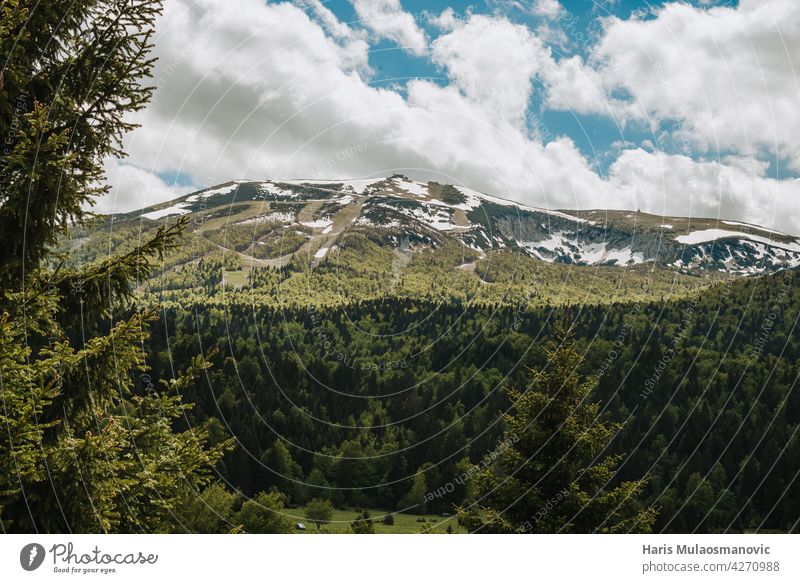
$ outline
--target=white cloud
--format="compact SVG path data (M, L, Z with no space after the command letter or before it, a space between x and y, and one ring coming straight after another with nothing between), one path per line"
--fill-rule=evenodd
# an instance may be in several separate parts
M593 68L585 65L582 57L577 55L567 58L563 58L557 62L550 62L541 74L546 86L545 95L545 104L547 108L556 110L569 111L576 114L602 113L616 117L621 113L620 109L627 109L626 105L608 96L603 87L602 74Z
M402 103L402 99L393 93L369 88L356 73L367 57L342 48L300 9L288 4L265 5L256 0L231 0L223 6L213 1L176 0L168 4L160 22L156 50L160 58L154 75L160 85L154 102L139 120L143 126L132 138L127 148L138 165L159 171L174 170L186 171L203 184L235 176L261 177L281 171L282 165L314 167L314 154L296 151L306 140L313 139L315 147L324 147L333 152L346 145L346 122L341 132L313 137L317 133L364 110L383 110L382 104ZM196 23L213 23L214 32L200 43L194 43ZM177 67L171 66L177 55L183 55Z
M434 41L432 58L446 70L450 83L445 87L419 79L406 84L404 93L372 86L364 76L367 47L347 44L348 37L358 41L358 32L329 34L300 8L287 3L265 5L259 0L171 0L159 22L156 52L161 57L154 75L159 86L157 98L137 119L143 126L126 140L132 166L112 168L112 182L119 185L114 205L131 209L181 194L141 169L189 175L200 186L239 178L358 177L402 171L413 176L463 184L531 204L554 207L635 208L658 212L708 214L749 221L757 217L769 226L800 232L800 213L796 212L800 183L767 179L765 167L741 155L710 163L643 150L622 150L606 179L598 175L569 138L555 136L545 145L519 122L530 100L531 77L538 74L555 89L546 101L553 106L559 95L571 98L568 107L581 111L608 110L609 106L591 87L603 86L603 72L576 58L554 62L547 48L527 29L503 18L473 15L460 27ZM619 116L628 115L623 102L612 104Z
M487 4L493 8L496 15L505 14L509 14L516 11L526 14L544 18L554 20L566 12L558 0L487 0Z
M697 8L685 3L666 3L651 16L626 20L615 17L606 18L604 33L591 54L597 75L591 82L607 95L623 90L633 98L626 108L610 107L593 98L595 112L607 113L610 109L627 119L656 124L666 121L679 121L680 131L672 137L697 152L734 151L744 155L766 151L789 159L794 169L800 170L800 85L796 68L800 65L800 11L796 0L743 0L738 7ZM571 87L563 83L563 90L553 94L553 103L560 101L569 108Z
M306 0L306 5L311 8L312 12L327 34L334 38L343 47L341 53L345 57L346 65L357 69L368 76L371 72L368 61L369 46L366 39L367 35L363 30L354 29L345 23L341 22L332 11L319 0Z
M554 20L560 17L564 13L564 9L558 0L535 0L531 7L531 11L533 14Z
M433 26L445 32L451 32L462 25L465 22L455 14L453 8L449 7L438 14L429 14L427 17L427 21Z
M104 163L105 172L109 182L113 186L108 196L99 199L98 204L91 210L101 213L123 212L142 208L173 199L189 192L191 188L167 184L157 176L148 171L114 159L107 159Z
M310 7L315 15L322 24L327 32L336 38L343 39L351 39L355 36L359 35L351 27L346 24L341 22L332 11L328 8L319 0L306 0L306 5Z
M428 43L426 35L418 26L413 15L403 10L400 0L351 0L362 25L368 28L379 38L386 38L396 43L409 52L419 55L425 54Z
M642 149L625 150L610 168L611 187L620 192L626 192L628 198L635 202L630 207L668 215L730 218L795 232L800 231L800 183L794 180L780 181L765 176L767 165L748 158L735 157L722 161L695 161L683 155L669 155L662 152L648 152Z
M127 148L135 165L160 172L179 171L191 176L197 184L210 184L236 178L283 178L318 175L321 170L334 179L405 169L411 174L434 177L541 203L557 196L556 204L574 204L586 193L595 193L603 185L568 139L545 146L529 138L517 122L527 105L531 77L548 53L526 29L503 20L475 16L451 38L439 37L438 54L454 83L447 88L416 80L407 85L407 99L393 91L371 87L350 64L340 47L298 8L287 4L263 5L257 0L232 0L235 6L177 0L169 4L160 25L156 49L161 57L155 76L161 80L158 97L139 120L143 126L130 138ZM191 50L193 21L218 23L211 38ZM458 34L468 27L484 37L466 59L455 51L470 38ZM238 14L237 18L225 19L225 14Z
M550 52L527 27L512 23L505 18L473 15L465 25L435 40L431 46L432 58L434 62L445 67L452 82L468 97L506 119L521 120L529 105L533 76L551 61Z

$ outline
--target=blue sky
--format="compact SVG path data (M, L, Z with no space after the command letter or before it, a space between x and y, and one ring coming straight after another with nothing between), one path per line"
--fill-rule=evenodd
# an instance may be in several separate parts
M653 132L637 124L622 126L618 121L608 116L593 114L586 115L573 111L555 111L540 108L541 83L534 79L534 91L529 110L529 129L536 125L546 128L545 137L569 136L598 172L604 175L614 158L614 144L622 141L640 145L644 140L657 141ZM648 2L637 0L567 0L559 3L565 10L556 23L572 41L562 45L550 45L557 55L564 57L576 54L586 58L591 47L591 40L599 33L602 19L613 16L627 20L634 13L640 15L642 19L653 18L662 2ZM376 86L400 83L413 78L427 79L442 85L448 85L447 74L427 59L404 51L394 42L383 40L373 44L369 60L375 74L370 82ZM534 29L543 22L543 18L530 13L531 2L459 2L414 0L403 2L404 9L416 15L435 14L450 8L460 19L472 14L500 15ZM343 21L355 25L360 23L352 3L347 0L332 0L324 3ZM775 163L775 156L764 156L770 163L769 175L777 177L798 177L797 173ZM702 9L714 6L737 6L737 0L694 0L687 3ZM416 16L420 25L433 40L442 33L420 16ZM658 144L661 150L674 153L680 150L680 146L667 140ZM693 153L695 158L701 157L699 153Z
M491 0L483 2L400 0L303 0L279 2L258 0L171 0L157 25L155 82L158 88L154 103L137 120L143 125L127 141L129 160L107 162L114 191L103 210L130 208L163 200L199 187L238 178L359 178L400 170L415 178L454 182L530 204L560 208L637 208L663 214L689 214L752 221L800 233L800 102L795 70L800 70L800 5L796 0L684 1Z

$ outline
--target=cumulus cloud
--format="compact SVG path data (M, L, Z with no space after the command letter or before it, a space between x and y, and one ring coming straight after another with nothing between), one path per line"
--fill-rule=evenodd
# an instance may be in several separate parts
M333 37L343 39L351 39L356 36L361 37L359 33L346 24L340 21L332 11L328 8L319 0L307 0L306 4L312 11L321 23L327 32Z
M159 88L152 104L138 120L143 126L133 135L127 149L140 167L187 172L202 183L228 179L232 176L257 178L280 173L282 168L313 167L315 153L302 149L305 141L334 152L347 144L347 126L358 123L346 120L365 111L389 109L403 100L392 92L372 89L362 81L357 69L366 61L366 51L354 54L353 49L343 49L300 9L288 4L265 5L256 0L231 0L223 6L213 1L176 0L169 3L160 22L156 50L159 60L154 74ZM201 42L195 42L195 22L213 27L213 32ZM323 130L341 122L341 133Z
M796 217L800 216L800 185L796 180L781 181L766 176L767 165L748 158L732 157L722 161L697 161L682 155L669 155L662 152L648 152L642 149L625 150L610 168L610 184L618 190L626 192L637 208L666 215L732 218L766 226L782 228L791 232L797 232L799 226Z
M104 169L109 182L112 186L110 193L99 200L97 205L93 208L94 212L105 213L124 212L129 210L138 209L170 200L188 193L192 189L184 186L168 185L160 178L151 172L114 159L107 159L104 164Z
M734 219L758 220L769 226L800 232L800 213L796 212L800 183L767 178L767 167L742 153L719 159L700 160L657 152L658 143L647 151L624 144L606 176L600 176L568 137L551 135L545 143L521 122L531 102L531 80L538 76L546 85L543 106L629 118L633 105L620 96L609 100L605 68L577 56L555 60L547 47L527 28L503 17L473 14L432 42L431 58L449 78L445 85L412 79L399 90L371 86L367 64L368 49L361 32L312 7L309 13L290 3L265 4L259 0L171 0L159 22L155 49L160 59L153 75L159 90L153 104L136 118L143 125L126 141L131 165L109 167L118 190L112 195L114 208L137 208L182 193L141 169L189 176L198 187L234 179L343 178L383 175L399 170L414 177L457 183L530 204L553 207L634 208L671 214L695 213ZM795 113L784 122L790 127L797 118Z
M573 77L583 77L594 86L592 99L579 104L582 112L613 113L626 121L637 121L656 126L665 122L678 122L680 130L671 136L693 150L702 152L733 151L743 154L757 154L765 151L789 160L794 170L800 170L800 114L800 86L796 69L800 62L800 13L796 0L742 0L738 7L698 8L682 2L667 3L649 15L625 20L611 16L604 21L604 31L592 53L593 71L577 70ZM574 87L563 80L551 89L551 104L569 109L574 105ZM626 106L607 97L620 91L632 96ZM606 104L595 95L599 90L606 94Z
M629 106L621 101L611 98L604 89L604 81L600 72L585 64L584 59L578 55L563 58L557 62L552 61L545 66L542 72L542 77L545 83L545 106L549 109L567 111L577 114L590 114L599 113L622 119L627 111Z
M495 8L495 12L501 13L515 10L527 14L548 19L554 20L561 16L566 11L558 0L487 0L487 3Z
M402 169L421 177L429 176L540 203L574 204L603 185L571 142L565 138L546 146L529 138L518 122L527 105L532 77L549 54L525 28L502 19L473 15L464 26L438 39L436 57L452 80L446 88L426 81L410 81L405 94L370 86L339 45L298 7L287 4L264 5L256 0L235 0L223 7L212 1L175 0L166 7L157 42L159 91L153 104L137 120L142 124L126 146L137 167L188 174L199 186L236 178L281 178L319 176L322 168L332 178L380 174ZM213 33L193 47L192 21L213 25ZM464 44L470 39L461 32L468 27L485 38L468 55Z
M427 19L428 23L441 30L447 32L451 32L463 24L463 20L459 18L451 7L448 7L438 14L428 14Z
M530 9L533 14L550 19L558 19L565 11L563 7L558 0L535 0Z
M368 61L369 47L365 31L356 29L340 21L332 11L319 0L306 0L306 4L310 9L327 34L336 39L343 48L342 54L345 56L346 64L356 68L366 75L371 73Z
M418 55L424 54L428 43L426 35L418 26L413 15L403 10L400 0L351 0L351 1L362 24L368 28L379 38L389 39L408 51Z
M505 18L475 15L463 26L435 40L431 48L433 62L445 67L452 82L468 97L506 119L522 119L529 105L533 76L539 72L545 64L551 61L550 52L527 27L512 23Z

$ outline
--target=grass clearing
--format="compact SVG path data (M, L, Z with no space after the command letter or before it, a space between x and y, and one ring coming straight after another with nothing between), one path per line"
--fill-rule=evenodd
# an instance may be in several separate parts
M240 288L246 285L248 280L248 273L243 270L237 271L223 271L223 281L226 285L230 285L235 287Z
M447 517L433 514L419 515L401 513L388 513L384 510L368 509L373 521L376 534L412 534L419 533L423 528L431 529L433 533L440 534L446 533L448 526L452 526L453 533L465 534L466 530L459 526L455 515ZM322 526L318 531L316 525L306 519L304 513L304 507L289 510L295 523L299 522L305 525L306 531L295 531L304 534L328 533L333 534L342 534L350 532L350 523L359 516L359 512L355 510L341 510L337 509L331 522ZM387 525L382 523L383 518L388 514L392 514L394 521L394 525ZM426 522L418 522L419 518L424 518Z

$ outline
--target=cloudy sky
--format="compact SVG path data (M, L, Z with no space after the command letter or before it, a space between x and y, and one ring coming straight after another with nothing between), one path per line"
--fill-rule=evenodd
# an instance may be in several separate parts
M398 171L415 178L460 184L518 201L553 208L637 208L648 212L744 220L800 234L800 2L794 0L647 2L636 0L490 0L470 3L429 0L308 0L277 2L258 0L168 0L156 33L155 99L138 120L143 125L127 138L128 159L106 161L113 192L98 207L100 211L129 210L232 179L353 178L380 176Z

